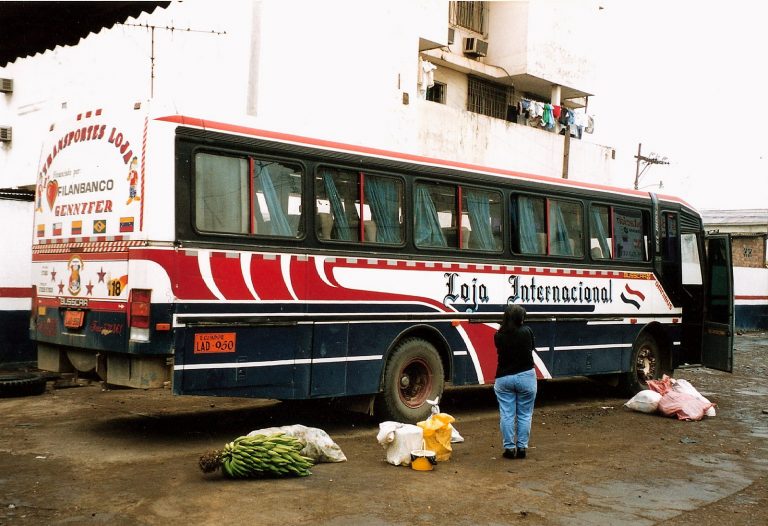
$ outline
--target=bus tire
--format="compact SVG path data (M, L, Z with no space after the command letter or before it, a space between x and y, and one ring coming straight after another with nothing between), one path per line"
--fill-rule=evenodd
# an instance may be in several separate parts
M412 338L404 341L393 351L386 363L384 372L382 390L377 396L374 407L374 413L380 418L406 423L415 423L426 419L431 413L431 405L426 401L441 396L444 388L444 368L436 348L430 343L420 338Z
M0 373L0 397L15 397L39 395L45 392L47 380L45 376L37 373L16 372L14 373Z
M632 396L642 390L649 389L645 380L653 380L660 379L664 373L661 351L655 338L647 332L643 332L638 336L633 345L629 372L625 374L621 386L626 395Z

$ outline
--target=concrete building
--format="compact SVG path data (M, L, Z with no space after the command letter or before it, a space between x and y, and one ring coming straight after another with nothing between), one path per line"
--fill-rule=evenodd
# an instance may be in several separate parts
M34 185L40 136L61 109L91 108L103 104L147 102L185 115L233 120L256 127L343 142L560 177L567 157L569 179L609 182L613 149L590 142L583 126L582 140L566 140L558 125L548 129L532 118L530 127L512 111L522 99L571 108L584 124L595 69L576 31L597 23L598 4L589 1L570 4L546 2L448 2L437 0L379 2L236 2L219 5L202 1L173 3L97 31L73 46L62 46L8 63L0 74L13 82L13 90L0 97L0 120L12 129L12 140L0 150L3 187Z
M750 330L768 328L768 209L748 209L744 210L702 210L705 229L710 233L729 233L732 238L732 254L734 269L734 287L735 321L737 329Z
M0 188L35 189L43 137L62 112L84 111L112 105L149 104L181 115L232 122L258 128L371 147L590 182L609 183L614 155L612 148L590 142L588 110L596 66L581 34L597 29L599 5L595 2L449 2L438 0L367 2L330 1L316 2L215 2L196 0L180 2L95 3L79 16L67 11L66 3L41 18L60 37L51 39L44 26L12 31L30 18L17 4L4 22L14 43L39 35L0 62ZM29 277L32 203L0 200L0 220L19 236L3 240L20 250L7 250L0 286L6 297L0 303L7 315L6 330L25 333L30 294L22 287ZM552 113L572 111L569 132ZM77 33L76 23L87 19L91 33ZM546 102L557 108L544 115ZM10 346L0 353L10 355Z

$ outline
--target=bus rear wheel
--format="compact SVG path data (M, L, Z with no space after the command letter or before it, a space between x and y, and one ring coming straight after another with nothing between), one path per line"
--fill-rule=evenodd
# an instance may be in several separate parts
M660 379L666 371L663 365L662 356L659 346L654 337L647 333L643 333L638 337L633 346L629 372L625 376L622 383L622 387L626 394L632 396L640 391L648 388L646 381Z
M405 423L414 423L425 419L430 415L431 407L426 401L441 396L444 388L444 370L439 354L432 344L420 338L412 338L402 342L392 353L385 366L382 391L377 395L374 411L379 417Z

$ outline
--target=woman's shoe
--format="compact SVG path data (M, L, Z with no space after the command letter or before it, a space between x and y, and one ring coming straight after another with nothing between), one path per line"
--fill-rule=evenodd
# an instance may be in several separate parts
M512 459L516 458L516 453L514 449L505 449L502 455L503 457L508 459Z
M516 453L514 458L521 459L527 458L526 457L526 453L527 449L525 448L517 448Z

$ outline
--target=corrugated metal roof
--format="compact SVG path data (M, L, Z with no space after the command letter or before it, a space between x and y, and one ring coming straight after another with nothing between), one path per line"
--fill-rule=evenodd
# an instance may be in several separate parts
M768 209L742 209L740 210L700 210L704 225L768 225Z
M129 1L97 2L81 1L64 2L36 1L0 1L0 68L20 58L44 52L57 46L74 45L89 34L139 15L143 12L153 12L158 6L167 7L171 2Z
M29 202L33 201L35 196L35 192L31 190L20 189L0 188L0 200L30 201Z

